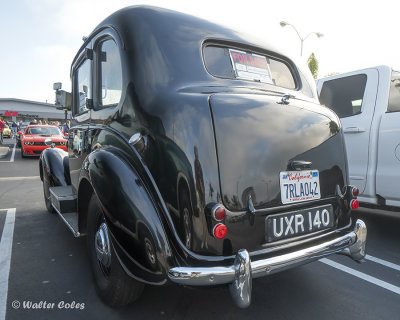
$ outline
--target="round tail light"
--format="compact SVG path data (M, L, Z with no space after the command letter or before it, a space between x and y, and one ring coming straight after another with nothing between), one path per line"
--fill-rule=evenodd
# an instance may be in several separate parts
M214 227L213 232L214 237L218 238L216 239L221 239L225 237L227 233L227 228L224 224L220 223Z
M219 221L223 220L225 218L226 214L226 212L223 206L217 205L219 206L214 207L212 211L212 216L214 220Z
M353 197L357 197L359 194L359 189L355 187L352 188L352 193Z
M350 204L352 209L354 210L359 208L359 201L354 199L352 199Z

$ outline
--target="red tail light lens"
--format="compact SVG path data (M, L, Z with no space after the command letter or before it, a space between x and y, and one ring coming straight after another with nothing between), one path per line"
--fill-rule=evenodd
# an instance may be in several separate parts
M354 199L352 199L350 204L352 209L354 210L359 208L359 201Z
M218 238L216 239L221 239L225 237L227 233L227 228L224 224L220 223L214 227L213 232L214 237Z
M220 206L216 206L212 211L212 216L214 220L219 221L220 221L225 218L226 214L224 207Z
M359 194L359 189L355 187L353 188L352 189L352 193L353 197L357 197Z

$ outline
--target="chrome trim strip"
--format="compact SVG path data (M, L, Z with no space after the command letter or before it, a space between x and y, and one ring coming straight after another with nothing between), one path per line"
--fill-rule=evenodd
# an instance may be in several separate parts
M63 214L61 214L55 206L53 203L52 206L57 213L60 217L64 223L65 223L72 233L73 233L74 237L80 237L81 235L78 231L74 230L74 229L69 223L63 216Z
M365 255L365 248L367 231L365 223L361 220L357 220L355 224L354 230L345 235L312 247L270 258L250 262L252 278L256 278L268 275L291 268L292 267L310 262L331 254L341 252L348 248L348 252L343 252L356 261L362 260ZM168 273L169 279L176 283L184 285L203 286L234 283L236 274L236 269L235 265L223 267L175 267L170 269Z

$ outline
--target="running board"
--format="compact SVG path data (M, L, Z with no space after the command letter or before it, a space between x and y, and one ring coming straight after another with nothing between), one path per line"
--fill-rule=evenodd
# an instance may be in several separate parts
M81 236L79 229L77 207L77 197L73 190L72 186L59 186L49 188L50 194L50 198L52 206L58 214L62 220L67 226L71 231L75 237Z
M77 196L74 191L71 185L67 186L49 187L50 195L50 199L52 204L54 208L56 208L59 213L63 214L71 212L77 212Z
M79 232L78 221L78 213L76 212L65 213L61 214L56 207L52 204L52 205L54 209L73 234L75 238L84 235Z

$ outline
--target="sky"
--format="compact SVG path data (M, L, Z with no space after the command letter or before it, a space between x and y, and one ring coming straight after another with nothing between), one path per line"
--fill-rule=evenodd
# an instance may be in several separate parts
M164 1L92 0L0 0L0 98L15 98L54 103L55 97L52 87L54 82L62 82L64 90L71 91L69 72L72 60L82 43L82 37L87 35L106 17L117 10L127 6L144 4L167 8L195 15L249 34L278 46L289 56L306 61L313 51L319 63L319 78L334 72L342 73L383 64L400 70L400 43L396 35L399 20L398 15L400 6L397 1L382 0L373 2L369 0L360 1L282 0L277 1L265 0L240 1L214 0L191 1L173 0ZM279 21L285 21L295 26L302 38L313 32L321 32L324 36L318 39L313 33L304 41L303 56L300 58L300 38L290 25L282 28Z

